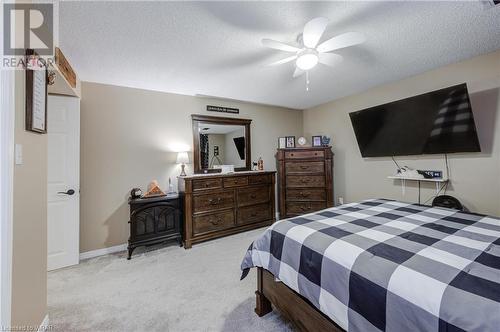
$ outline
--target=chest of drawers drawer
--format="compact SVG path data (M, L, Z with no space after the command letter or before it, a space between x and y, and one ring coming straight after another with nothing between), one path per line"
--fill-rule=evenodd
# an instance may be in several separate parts
M224 188L228 188L235 187L244 186L248 185L248 177L243 177L239 176L241 177L236 177L224 178L223 182Z
M286 198L287 200L296 201L326 201L326 191L323 189L287 189L286 194Z
M326 208L326 202L287 202L286 204L287 214L297 215L302 214L309 213L320 210Z
M219 192L213 193L213 192L201 195L197 195L193 197L193 212L196 213L215 210L225 208L230 208L234 206L234 191L229 191L227 192Z
M286 151L285 154L285 159L308 159L315 158L322 159L326 156L325 155L324 151L320 150L308 151L301 150L303 151Z
M321 176L311 175L287 175L286 180L287 188L294 188L321 187L325 187L325 177L320 175Z
M205 190L222 188L222 179L220 178L211 178L207 179L197 179L192 181L193 191Z
M249 185L262 184L267 184L271 183L271 175L267 174L263 174L265 175L258 175L250 176L248 179L248 183Z
M242 224L249 224L263 221L268 220L272 218L271 213L271 206L267 204L258 205L243 207L238 210L238 214L237 223L241 225Z
M207 215L197 216L193 217L193 234L196 235L222 230L230 228L234 226L234 211L231 209Z
M290 162L286 163L286 173L289 174L323 174L324 172L324 162L322 161L311 161L309 162Z
M265 203L269 202L270 198L270 193L269 186L258 186L254 187L240 188L237 191L238 206L242 206L253 205L261 203Z

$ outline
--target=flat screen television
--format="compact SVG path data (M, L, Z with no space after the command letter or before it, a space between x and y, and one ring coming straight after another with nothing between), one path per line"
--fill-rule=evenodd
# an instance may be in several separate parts
M480 147L466 84L465 83L424 94L350 113L350 117L362 157L402 156L411 155L452 153L465 152L480 152Z

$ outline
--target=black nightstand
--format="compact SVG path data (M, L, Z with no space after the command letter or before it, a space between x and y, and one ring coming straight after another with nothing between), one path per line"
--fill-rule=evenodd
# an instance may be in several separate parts
M136 247L152 245L170 240L177 240L180 246L182 246L182 221L183 219L182 196L177 195L170 197L165 196L150 198L129 199L130 211L130 235L128 243L128 259L130 259L133 251Z

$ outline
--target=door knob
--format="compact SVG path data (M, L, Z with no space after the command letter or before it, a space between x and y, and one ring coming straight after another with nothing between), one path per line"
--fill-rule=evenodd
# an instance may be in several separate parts
M76 192L74 191L76 190L70 189L65 192L58 192L58 194L61 194L72 195Z

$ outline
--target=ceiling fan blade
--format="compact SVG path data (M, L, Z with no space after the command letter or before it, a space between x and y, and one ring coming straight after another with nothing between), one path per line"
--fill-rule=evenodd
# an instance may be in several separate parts
M328 66L333 67L340 63L343 59L343 57L337 54L329 53L320 53L319 56L319 62Z
M262 42L263 46L270 48L284 51L289 52L298 52L300 49L296 47L277 41L269 39L262 39Z
M303 41L305 46L309 48L315 48L319 41L329 22L328 18L321 17L313 19L306 24L304 28L303 35Z
M273 66L283 64L294 60L298 57L295 55L290 57L289 57L267 64L267 66Z
M337 36L330 39L324 42L317 47L317 52L328 52L339 49L359 44L363 43L366 39L364 35L360 33L354 32L349 32Z
M300 76L304 74L305 72L305 71L297 67L296 68L293 74L293 78L299 77Z

